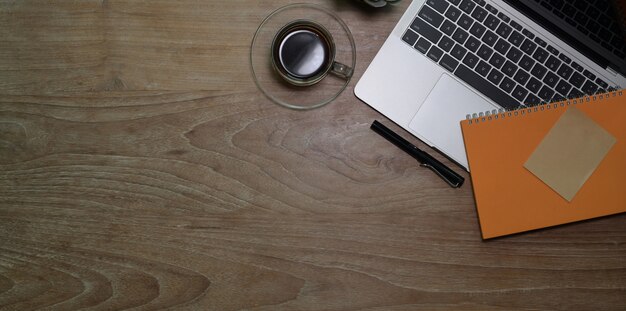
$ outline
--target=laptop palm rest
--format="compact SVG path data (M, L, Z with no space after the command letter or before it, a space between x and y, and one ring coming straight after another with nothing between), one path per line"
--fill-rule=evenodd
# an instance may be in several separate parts
M494 105L447 74L443 74L409 124L409 128L414 131L420 136L426 139L426 143L438 149L446 154L455 161L463 166L467 169L468 167L462 135L460 121L465 119L467 114L488 111L500 108Z

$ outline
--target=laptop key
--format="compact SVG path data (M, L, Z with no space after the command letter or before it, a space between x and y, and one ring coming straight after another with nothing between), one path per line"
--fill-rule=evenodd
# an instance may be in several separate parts
M549 53L544 49L540 47L539 46L533 55L533 57L537 62L541 63L544 63L548 57Z
M467 30L470 28L473 23L474 22L472 18L465 14L464 14L458 19L457 24L458 25L464 29Z
M505 40L501 38L497 41L497 42L494 47L496 50L497 51L503 55L505 55L511 45Z
M462 29L458 28L453 35L452 38L460 44L463 44L465 41L469 36L469 34L465 31Z
M559 52L556 48L551 45L548 45L547 50L551 53L556 56L559 56L560 53Z
M529 39L525 39L521 46L521 50L527 54L532 55L532 54L535 50L537 47L538 46Z
M489 59L493 53L493 50L486 46L487 45L482 45L479 49L477 53L477 55L485 61Z
M437 43L442 36L441 32L419 18L416 18L410 27L419 34L429 40L433 43Z
M449 55L447 55L447 54L442 57L440 62L438 63L447 70L451 72L454 72L459 63L458 61Z
M520 67L527 71L530 71L533 66L534 66L535 62L533 59L526 55L524 55L519 63Z
M446 13L445 14L446 17L452 21L455 22L458 20L462 13L460 10L455 7L450 7Z
M511 20L510 23L511 26L515 29L521 32L523 32L523 27L515 21L513 20Z
M532 40L533 39L535 38L535 35L527 29L524 28L522 31L522 35L523 34L527 37Z
M513 76L519 67L513 63L512 62L507 60L503 66L502 68L502 72L506 75L510 77L514 77Z
M557 73L561 78L565 79L569 79L573 71L574 70L570 67L566 65L562 65L557 72Z
M488 28L494 31L496 30L500 23L500 20L493 15L489 15L485 20L484 25Z
M467 54L463 61L463 65L464 64L471 69L472 69L475 67L479 60L479 58L472 54Z
M538 80L536 78L532 77L526 85L526 86L531 92L536 93L541 89L542 83Z
M476 52L481 44L479 40L472 36L467 41L464 46L473 52Z
M489 74L487 78L488 80L489 81L496 85L498 85L503 78L503 74L497 70L492 70Z
M522 102L526 97L529 92L521 86L519 84L514 90L512 94L513 97L520 102Z
M497 35L491 31L489 30L488 29L483 37L482 36L482 41L486 44L491 47L493 47L498 39Z
M557 93L553 96L553 97L551 101L554 102L559 102L564 100L565 98L564 96Z
M486 4L485 8L490 12L495 15L499 12L498 11L496 8L489 4Z
M478 7L473 11L474 12L470 15L477 20L482 23L485 19L488 14L488 12L484 9L480 7Z
M508 41L513 45L519 47L522 43L524 39L524 36L520 33L516 31L513 31L513 32L509 38Z
M455 24L448 20L445 20L440 29L442 32L449 36L451 36L456 29L457 27Z
M501 84L500 83L500 88L506 92L506 93L510 93L512 91L516 84L514 81L507 77L504 77L504 78Z
M609 86L606 82L599 78L598 79L597 77L596 82L600 87L600 88L604 90L608 89L608 85Z
M466 53L467 53L467 49L458 44L454 46L454 47L450 53L452 56L458 60L462 60Z
M487 75L492 68L491 66L484 61L481 60L478 64L475 70L480 75L484 77L487 76Z
M540 104L541 103L541 99L536 96L532 94L529 94L527 98L524 101L524 103L528 106L535 106Z
M576 70L579 72L581 72L585 69L582 66L575 62L571 62L571 66Z
M567 97L570 98L578 98L583 96L584 94L579 90L575 88L573 88L570 92Z
M495 52L491 58L490 57L489 63L496 68L499 69L502 67L505 61L505 58L500 55L496 53Z
M463 0L459 6L459 8L465 12L465 13L470 14L476 5L475 3L469 0Z
M586 94L589 95L594 94L597 92L598 88L598 86L594 83L592 81L588 81L582 86L581 90Z
M522 70L518 70L514 77L514 80L520 84L523 85L529 80L530 76L531 75Z
M453 40L446 36L444 36L440 41L438 45L438 47L447 52L449 52L455 44Z
M473 35L479 38L485 33L486 29L486 27L478 23L474 23L469 32Z
M449 5L445 0L427 0L426 3L442 14L445 12Z
M438 62L443 54L443 51L437 47L435 46L434 46L428 51L427 56L428 57L433 60L433 61Z
M444 18L444 17L434 10L428 6L423 6L421 10L419 11L418 16L432 25L437 28L440 27L443 22Z
M502 37L504 38L508 38L508 37L512 31L512 28L506 24L505 23L501 23L499 27L497 28L496 33Z
M409 45L413 46L418 39L419 37L419 35L413 31L409 29L408 28L402 38L402 40L409 44Z
M557 71L557 69L561 66L562 62L556 57L552 56L550 56L546 62L545 64L548 68L549 69L553 71Z
M557 75L552 72L548 72L543 80L544 83L550 87L553 88L556 86L559 81L559 79Z
M414 47L420 52L423 54L427 54L426 53L430 48L432 44L429 41L422 37L417 42Z
M455 75L460 79L490 99L497 104L508 110L519 108L519 102L509 95L505 93L499 88L495 86L485 79L461 63L455 72Z
M523 54L520 50L514 47L511 47L511 48L507 54L506 53L506 57L512 61L512 62L516 63L519 61Z
M535 37L534 41L540 46L545 48L547 45L547 43L545 41L538 37Z
M583 72L583 75L589 79L592 80L592 81L596 79L596 76L588 70L585 69Z
M563 80L561 80L557 85L555 89L557 92L565 96L568 95L572 87L572 86L565 81Z
M585 80L585 77L580 74L581 73L575 72L571 77L569 80L569 82L577 88L581 88Z
M567 64L570 64L571 63L571 59L565 55L563 54L558 55L559 59Z
M553 97L555 93L555 92L546 86L543 86L542 88L537 95L542 99L545 101L550 101Z
M533 68L530 74L539 79L542 79L547 72L547 68L540 64L536 64Z
M507 23L510 21L510 18L506 15L504 13L500 12L499 14L498 12L498 17L502 20Z

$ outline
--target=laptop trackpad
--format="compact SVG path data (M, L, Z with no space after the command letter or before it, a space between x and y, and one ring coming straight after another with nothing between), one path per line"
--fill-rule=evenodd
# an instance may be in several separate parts
M444 74L440 79L409 124L409 128L425 139L425 142L438 149L466 168L468 167L462 135L460 121L464 120L468 114L488 111L499 108L477 94L446 74Z

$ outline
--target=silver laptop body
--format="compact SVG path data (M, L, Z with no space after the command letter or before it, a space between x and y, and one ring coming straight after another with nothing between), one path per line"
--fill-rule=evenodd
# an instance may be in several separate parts
M357 84L354 92L357 97L424 142L467 169L468 165L459 122L469 114L500 109L514 109L521 103L528 105L571 97L584 93L626 86L626 78L608 66L602 67L517 10L502 1L437 0L413 0ZM491 55L486 51L488 47L494 50ZM474 20L470 27L468 19ZM566 90L569 83L572 90ZM536 61L530 65L529 59ZM573 86L571 80L580 87ZM507 72L502 73L504 65Z

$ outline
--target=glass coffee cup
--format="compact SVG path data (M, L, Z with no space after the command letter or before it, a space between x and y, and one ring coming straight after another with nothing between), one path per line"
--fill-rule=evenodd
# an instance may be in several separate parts
M352 77L356 62L356 49L352 35L346 24L333 12L321 6L312 4L292 4L280 8L271 13L262 21L253 37L250 50L251 73L256 85L266 98L279 105L293 109L304 110L321 107L336 99L347 87Z
M321 25L313 21L304 19L290 22L281 29L276 35L272 43L272 51L271 55L272 65L280 77L289 83L298 86L309 86L318 83L329 73L348 80L352 75L352 68L336 61L335 60L336 47L331 34Z

